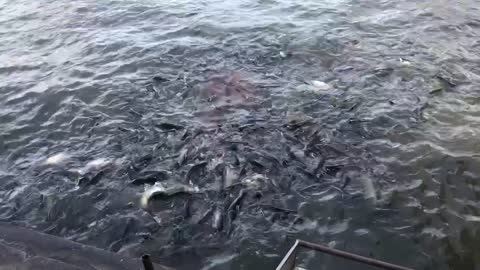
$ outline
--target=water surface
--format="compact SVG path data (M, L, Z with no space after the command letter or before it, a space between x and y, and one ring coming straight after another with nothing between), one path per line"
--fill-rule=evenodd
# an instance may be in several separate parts
M243 0L225 1L92 1L3 1L0 9L0 219L29 226L45 232L131 256L149 252L155 260L182 269L273 269L296 237L419 269L475 269L479 262L479 191L480 113L478 87L480 80L480 6L475 0L449 1L340 1ZM138 205L144 187L130 184L141 174L164 171L170 183L193 184L209 191L157 201L154 211L146 212ZM236 210L235 218L220 230L212 228L213 218L205 214L211 209L225 209L240 193L240 185L225 190L221 171L227 167L243 175L234 181L260 175L266 179L258 188L249 189ZM307 253L302 260L305 267L345 269L353 266ZM309 84L313 80L327 83L332 87L318 92ZM207 161L206 169L188 175L192 165ZM165 130L165 122L182 126L183 130ZM312 167L322 162L319 170L312 173ZM178 155L189 152L180 163Z

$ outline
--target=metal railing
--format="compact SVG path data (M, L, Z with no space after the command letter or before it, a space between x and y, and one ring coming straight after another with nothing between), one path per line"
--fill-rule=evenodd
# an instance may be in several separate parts
M297 253L302 248L318 251L332 256L344 258L344 259L379 268L387 270L413 270L413 269L397 265L374 259L339 250L328 247L321 245L300 240L297 240L287 253L278 266L275 270L293 270L295 269ZM142 256L142 260L145 270L154 270L154 266L148 254Z
M142 262L144 267L144 270L154 270L154 267L152 262L150 258L150 255L146 254L141 257L142 258Z
M305 248L317 251L334 256L343 258L348 260L375 267L388 270L413 270L413 269L389 263L374 259L335 249L324 246L317 244L308 242L301 240L296 240L295 244L292 246L279 265L275 270L294 270L296 262L296 258L299 248Z

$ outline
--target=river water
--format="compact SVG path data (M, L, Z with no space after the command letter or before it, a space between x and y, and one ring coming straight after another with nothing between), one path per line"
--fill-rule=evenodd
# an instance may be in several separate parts
M480 5L476 0L446 1L266 0L198 1L146 0L0 1L0 219L130 256L150 253L154 260L179 269L273 269L296 237L418 269L478 269L480 254L480 183L480 93ZM154 201L155 206L144 211L139 202L145 187L130 182L153 177L167 185L185 184L201 188L205 192L172 196ZM306 252L300 262L307 269L346 269L353 266ZM241 200L229 208L236 197Z

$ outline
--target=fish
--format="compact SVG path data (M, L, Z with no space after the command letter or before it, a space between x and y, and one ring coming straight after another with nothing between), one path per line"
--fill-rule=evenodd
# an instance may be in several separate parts
M223 218L222 211L220 207L217 207L214 212L212 226L215 230L220 231L223 229Z
M191 135L191 131L188 129L186 129L181 137L181 140L184 141Z
M203 223L204 220L213 212L214 208L212 208L214 207L210 208L205 212L204 213L198 220L196 223L199 224Z
M269 152L258 149L257 149L250 147L245 147L245 150L249 150L249 151L253 152L252 155L248 155L248 157L252 158L255 156L260 157L271 162L276 164L276 166L281 166L282 164L282 162L276 157L270 153Z
M342 186L340 189L343 190L350 184L351 180L352 179L348 176L345 176L343 185Z
M152 79L153 81L157 83L161 83L170 81L170 80L165 78L161 76L154 76Z
M254 166L260 169L263 169L267 167L267 166L260 161L255 159L251 157L248 157L247 161Z
M336 176L338 172L340 172L344 166L345 165L339 164L337 165L333 165L325 166L322 172L324 174L331 176Z
M207 167L208 163L209 162L201 162L192 166L188 172L187 171L186 180L189 182L191 182L194 177L194 176L199 175L201 174L203 170Z
M259 189L266 184L269 179L265 176L260 174L254 174L249 177L242 179L241 183L247 188L252 189Z
M181 150L179 155L178 157L175 165L179 168L179 167L183 166L183 165L187 159L189 151L189 149L187 148L185 148Z
M190 218L192 215L191 211L192 213L191 205L192 203L191 198L188 198L186 202L185 201L184 211L184 215L183 215L185 219Z
M103 176L104 176L105 172L103 169L92 176L89 176L92 174L88 174L84 175L80 178L79 179L77 185L81 187L85 187L91 185L97 184Z
M377 198L376 192L372 179L368 177L362 177L361 179L363 183L364 189L364 195L365 199L370 200L376 204Z
M322 172L323 172L325 163L326 163L326 158L320 155L318 158L316 165L313 170L313 174L316 175Z
M227 234L229 234L231 233L233 229L233 225L232 224L238 213L240 209L240 205L241 201L245 196L246 195L246 191L245 189L241 189L238 195L232 202L229 206L227 210L228 222L228 229Z
M294 148L287 145L286 149L289 155L289 156L292 160L296 160L303 164L305 164L305 155L304 151L303 151L299 149Z
M257 206L262 208L266 208L270 210L275 212L290 213L297 213L298 211L291 209L280 207L274 205L266 204L255 204L249 207L253 207Z
M113 162L112 160L105 158L98 158L88 162L81 170L80 168L80 172L89 172L89 171L102 169L112 164Z
M312 87L312 91L316 92L320 92L330 90L332 88L331 85L322 81L314 80L313 79L310 83Z
M155 126L163 130L181 130L185 129L185 127L180 125L175 124L166 122L162 122L164 123L156 124Z
M223 187L226 188L230 187L238 178L238 176L236 172L231 167L227 165L228 166L224 166L223 177Z
M143 168L147 167L151 162L154 158L152 154L147 154L135 159L131 164L132 168L136 171L140 171Z
M314 123L313 118L301 112L296 112L291 111L287 112L287 120L286 127L291 130L295 130L307 125L310 125Z
M377 76L381 77L385 77L393 73L394 69L391 67L384 66L380 66L374 69L374 74Z
M140 204L142 208L147 209L151 200L155 197L170 197L179 194L193 194L203 192L199 188L195 186L191 186L177 183L164 183L156 182L155 184L147 188L141 197Z
M69 159L70 157L68 154L64 153L58 153L58 154L51 156L50 157L46 159L45 164L50 165L57 165L62 163Z
M155 182L162 181L168 179L168 173L164 171L147 171L141 173L133 179L130 183L134 185L155 184Z
M227 210L229 213L236 210L234 209L237 208L239 205L242 199L243 199L247 192L245 189L241 189L238 196L235 198L229 206Z
M150 84L146 86L146 90L155 94L153 95L156 97L160 96L159 95L159 93L158 92L153 85Z

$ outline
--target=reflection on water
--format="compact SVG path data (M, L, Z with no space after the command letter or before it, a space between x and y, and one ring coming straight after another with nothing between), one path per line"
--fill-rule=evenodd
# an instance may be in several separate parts
M133 256L149 251L154 259L181 269L272 269L295 238L331 244L335 247L419 269L474 269L478 263L479 190L480 112L478 105L480 9L474 0L450 1L292 1L288 0L198 1L6 1L0 1L0 195L0 219L21 223L36 229ZM139 199L144 190L142 183L193 184L204 192L159 198L150 212L140 208ZM320 258L305 256L304 267L317 269ZM326 268L346 269L350 266L323 259Z

